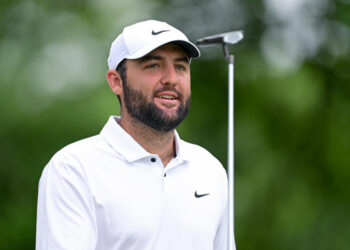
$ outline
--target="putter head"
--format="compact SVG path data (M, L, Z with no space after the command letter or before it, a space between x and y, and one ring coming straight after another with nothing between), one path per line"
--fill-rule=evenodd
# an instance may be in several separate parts
M197 40L195 43L199 46L209 46L221 44L223 45L230 44L235 44L242 40L244 36L243 35L243 31L232 31L224 33L218 34L217 34L205 37L202 38Z

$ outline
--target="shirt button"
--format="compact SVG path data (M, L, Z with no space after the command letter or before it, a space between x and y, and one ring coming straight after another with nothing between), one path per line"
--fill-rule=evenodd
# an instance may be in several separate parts
M151 161L152 162L156 162L156 158L153 158L152 156Z

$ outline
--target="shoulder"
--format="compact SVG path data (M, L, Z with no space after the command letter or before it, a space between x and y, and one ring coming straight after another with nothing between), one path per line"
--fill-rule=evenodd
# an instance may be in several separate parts
M206 149L203 147L196 144L195 144L181 140L181 150L183 150L187 157L193 161L207 161L214 162L219 165L221 165L220 161Z
M95 165L95 161L98 160L108 147L106 143L102 137L98 135L90 137L72 143L64 147L54 154L45 166L41 175L40 182L45 183L51 183L55 180L65 180L65 182L76 183L73 185L77 185L80 183L86 183L89 175L89 169Z
M60 160L64 161L65 160L77 158L87 156L94 151L96 151L101 145L103 139L98 135L90 137L69 144L58 151L52 158L52 160Z
M186 159L187 159L196 165L200 165L202 169L206 169L210 172L215 172L215 173L225 177L226 179L226 172L223 166L219 160L205 148L196 144L195 144L181 140L181 149L185 155Z
M106 143L101 136L98 135L90 137L72 143L64 147L54 154L45 167L63 171L74 171L85 172L84 168L89 165L95 159L100 157L101 152L106 152Z

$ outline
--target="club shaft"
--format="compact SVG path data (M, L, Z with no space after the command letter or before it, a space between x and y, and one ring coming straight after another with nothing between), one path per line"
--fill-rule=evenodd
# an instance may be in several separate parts
M229 220L228 227L228 232L229 236L228 243L229 245L228 250L236 250L235 244L234 231L234 56L229 54L228 63L228 184L229 188L228 192L229 214L228 218Z

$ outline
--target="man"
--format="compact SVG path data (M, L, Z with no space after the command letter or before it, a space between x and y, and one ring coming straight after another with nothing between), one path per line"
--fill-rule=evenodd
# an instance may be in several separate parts
M164 22L149 20L126 27L112 44L108 61L107 80L113 92L118 96L121 106L121 117L111 116L100 134L74 143L60 150L46 166L40 180L38 202L36 250L57 249L85 250L90 249L111 250L224 250L227 246L227 180L226 173L219 161L204 149L181 140L175 129L188 113L191 98L190 81L190 60L200 56L199 51L182 32Z

